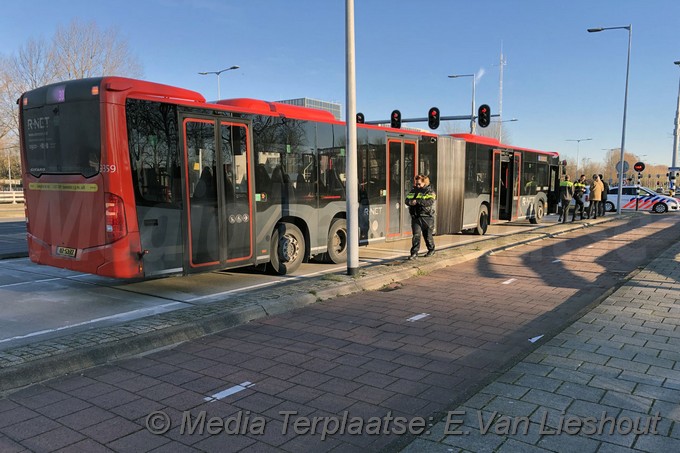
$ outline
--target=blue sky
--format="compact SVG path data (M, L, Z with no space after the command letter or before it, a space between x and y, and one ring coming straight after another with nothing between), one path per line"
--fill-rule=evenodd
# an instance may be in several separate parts
M499 97L499 58L502 44L506 61L503 84L503 118L519 120L504 125L510 142L519 146L556 151L574 159L578 144L567 139L593 138L579 144L580 157L601 161L607 148L620 147L628 34L626 30L613 30L592 34L586 28L633 25L626 150L644 157L647 163L670 165L680 68L672 63L680 59L680 0L489 0L482 2L451 0L355 0L357 107L368 120L388 118L393 108L401 110L403 117L423 117L431 106L439 107L443 116L469 114L472 87L470 78L450 79L446 75L477 73L476 104L487 103L497 114ZM0 54L11 55L30 38L50 38L58 25L67 25L72 19L93 20L102 28L115 27L142 63L145 79L195 90L212 100L217 96L216 76L200 76L198 71L214 71L238 64L241 69L221 74L221 97L252 97L268 100L307 97L339 102L345 105L345 0L119 0L115 2L34 0L27 2L7 2L0 20ZM452 128L465 132L468 122L457 122Z

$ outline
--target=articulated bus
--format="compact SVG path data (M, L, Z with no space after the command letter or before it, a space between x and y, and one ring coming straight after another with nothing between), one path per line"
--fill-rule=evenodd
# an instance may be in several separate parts
M345 185L345 124L335 119L330 112L252 99L221 100L209 103L197 92L149 82L117 77L101 77L57 83L24 93L20 99L21 149L30 260L36 263L117 278L138 278L199 272L236 267L267 265L278 274L292 273L301 263L315 257L338 263L345 261L347 243ZM361 124L357 126L360 244L410 237L411 233L405 198L417 174L429 174L437 193L436 234L452 234L468 230L484 235L489 223L523 219L538 223L545 214L556 211L559 168L558 154L503 145L495 140L467 134L442 136L427 132Z

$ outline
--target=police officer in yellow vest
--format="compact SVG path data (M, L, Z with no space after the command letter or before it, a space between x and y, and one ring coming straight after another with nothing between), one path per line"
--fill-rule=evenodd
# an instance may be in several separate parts
M417 259L421 241L421 236L424 237L428 252L423 256L428 257L435 255L435 246L433 235L435 224L434 220L436 195L430 184L429 177L421 174L415 177L413 189L406 196L406 201L411 217L411 225L413 234L409 260Z
M575 205L574 212L572 218L572 223L575 219L577 210L581 211L580 212L580 220L584 220L584 205L583 198L586 193L586 180L585 175L581 175L580 179L574 183L574 197Z
M570 204L574 194L574 184L570 180L569 175L565 175L564 180L560 182L560 188L559 192L561 208L559 216L558 222L566 223L566 219L569 212Z

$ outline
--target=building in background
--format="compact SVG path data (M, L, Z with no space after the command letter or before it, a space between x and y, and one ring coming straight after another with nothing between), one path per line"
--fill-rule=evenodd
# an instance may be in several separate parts
M332 113L336 119L341 120L341 104L337 103L331 102L308 98L296 98L298 99L280 100L276 102L311 108L313 108L328 111Z

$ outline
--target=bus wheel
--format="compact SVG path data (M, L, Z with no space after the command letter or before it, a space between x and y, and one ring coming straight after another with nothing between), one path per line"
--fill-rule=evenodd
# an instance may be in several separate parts
M328 235L327 252L328 259L333 263L342 263L347 261L347 252L348 240L346 219L339 218L334 220L331 224Z
M532 224L536 224L540 223L544 214L544 203L539 201L536 206L535 209L534 217L530 218L530 223Z
M303 260L305 255L305 242L303 234L298 227L293 224L287 223L280 223L275 229L271 238L270 264L273 271L280 275L285 275L293 272L299 267Z
M481 206L479 211L477 227L472 230L478 235L484 235L488 228L489 221L488 208L485 206Z

